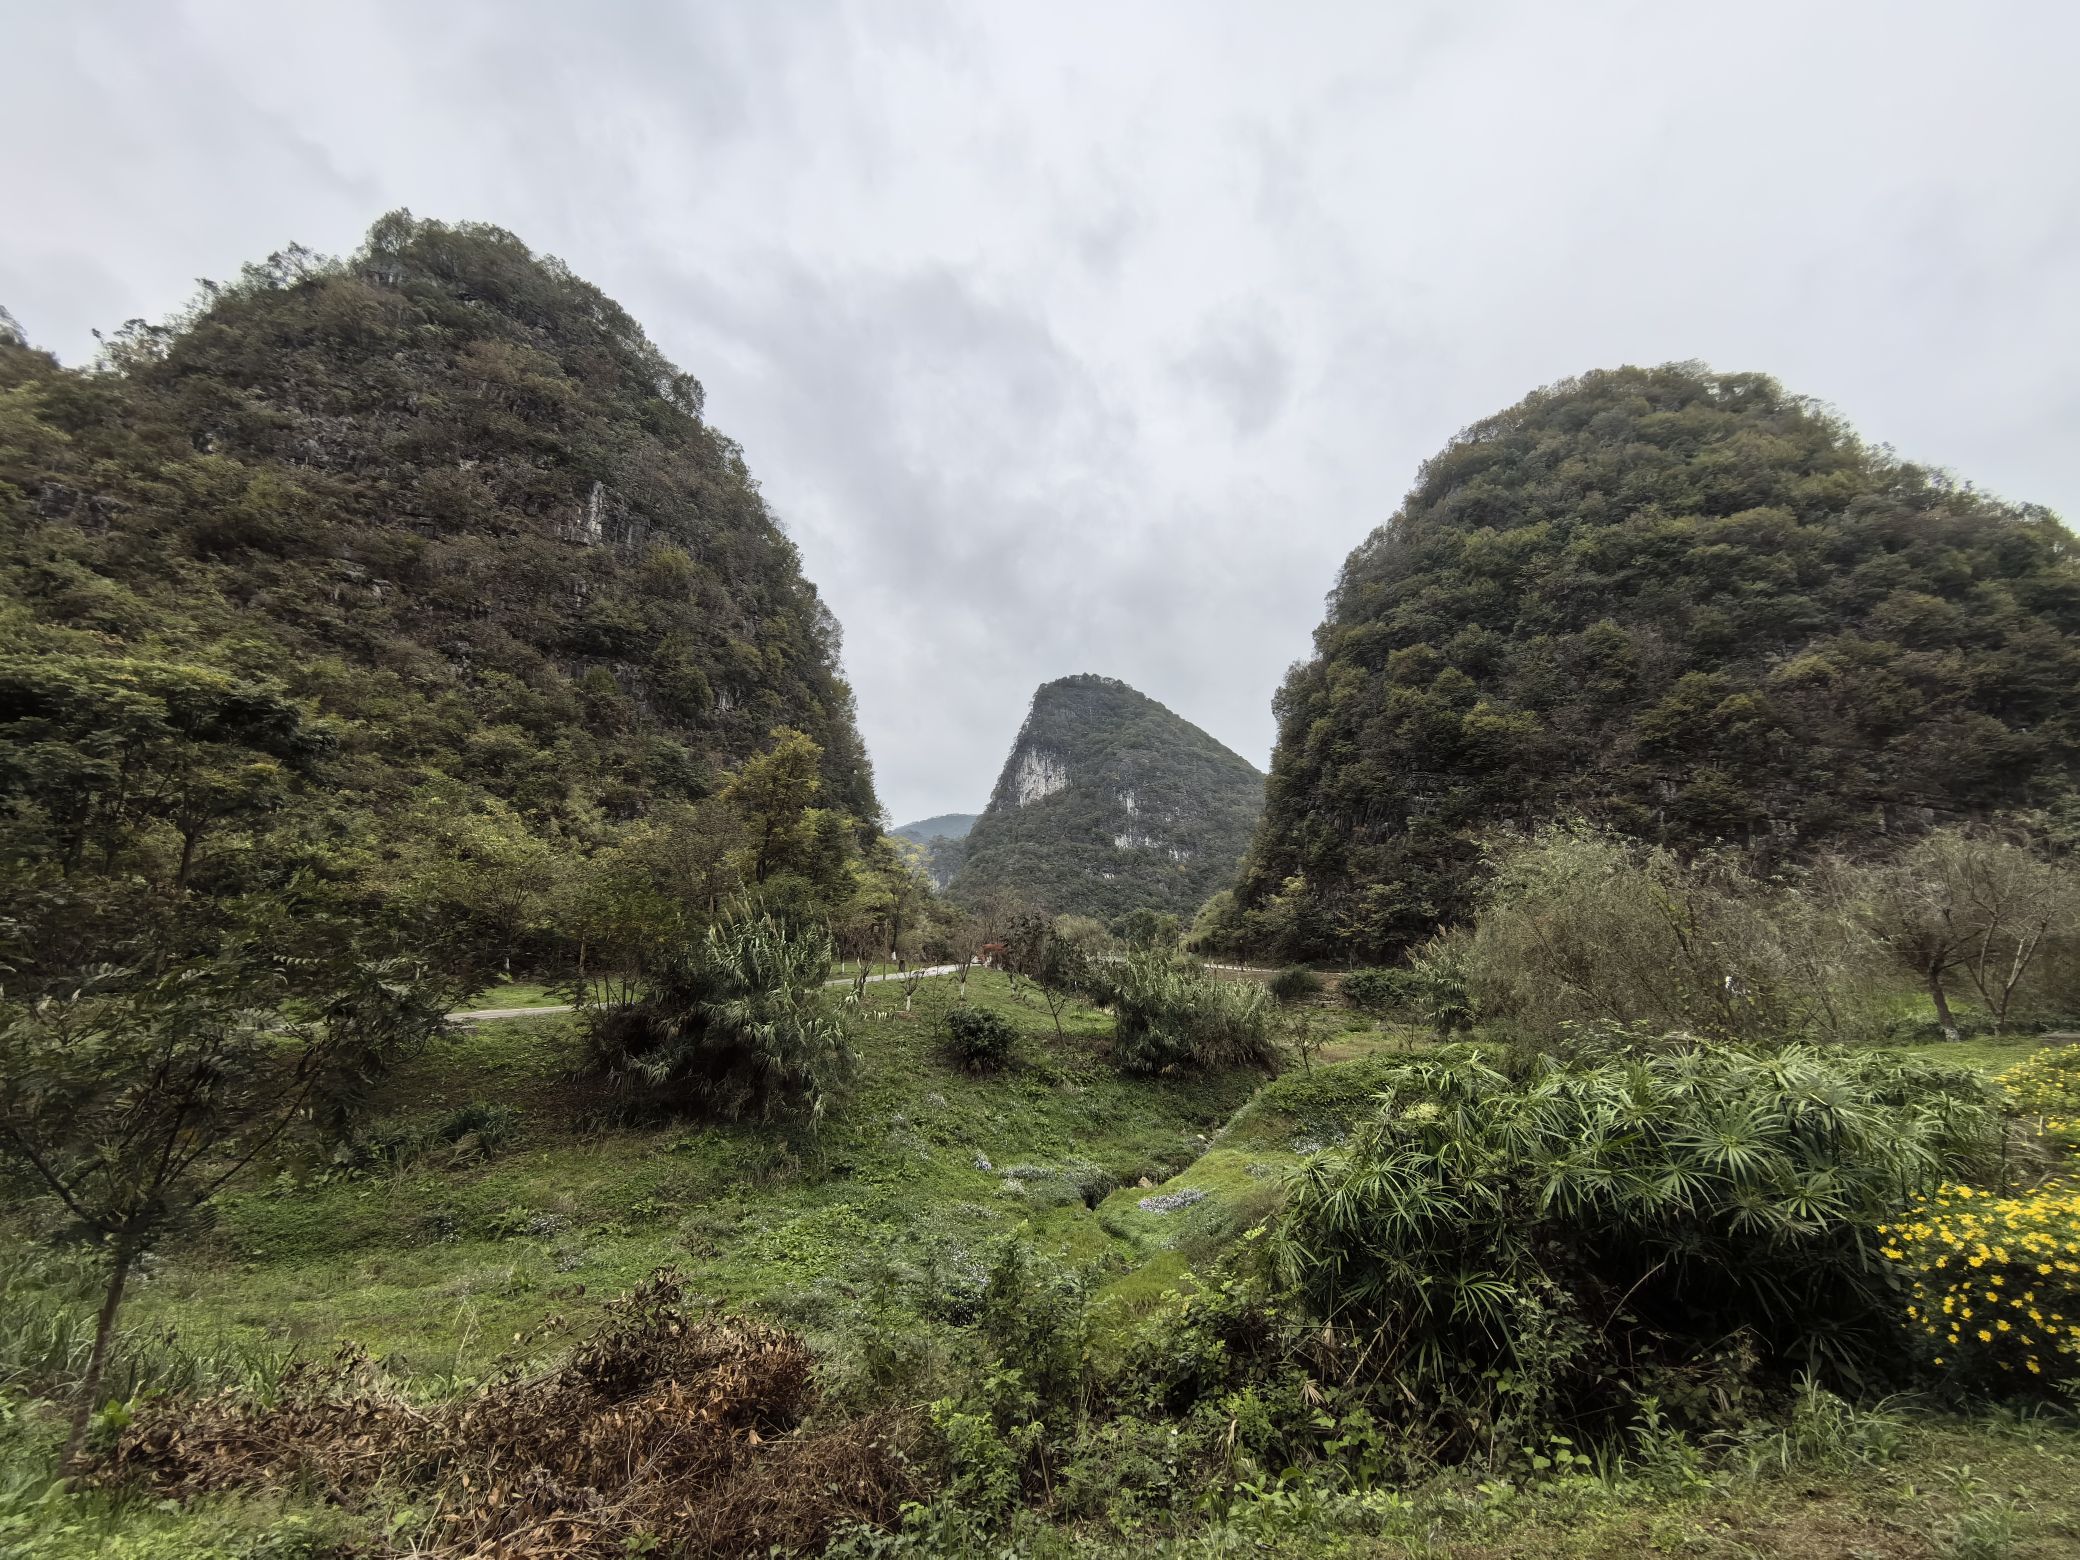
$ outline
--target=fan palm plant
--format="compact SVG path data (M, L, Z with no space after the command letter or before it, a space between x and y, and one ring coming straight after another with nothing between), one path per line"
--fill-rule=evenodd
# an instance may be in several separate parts
M1645 1358L1683 1359L1744 1331L1772 1358L1855 1377L1871 1370L1895 1344L1893 1284L1874 1228L1920 1191L1976 1167L1996 1139L1996 1114L1988 1087L1965 1072L1891 1055L1796 1046L1766 1053L1699 1043L1566 1065L1548 1058L1514 1081L1463 1052L1412 1063L1388 1075L1372 1117L1345 1146L1313 1156L1296 1175L1271 1249L1278 1274L1319 1318L1364 1340L1362 1358L1413 1393L1469 1402L1506 1376L1519 1384L1543 1372L1546 1390ZM1556 1310L1578 1327L1568 1360L1537 1359L1533 1335L1548 1337Z
M855 1067L845 1014L825 991L835 949L827 930L785 923L756 909L724 918L659 963L637 1003L596 1010L591 1018L594 1064L615 1081L628 1105L693 1109L726 1119L794 1112L818 1121L849 1083Z

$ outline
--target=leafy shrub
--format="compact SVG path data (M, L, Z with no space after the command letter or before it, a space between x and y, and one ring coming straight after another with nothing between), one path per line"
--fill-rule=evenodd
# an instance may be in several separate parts
M1999 1197L1964 1185L1946 1185L1917 1200L1897 1223L1880 1227L1890 1239L1882 1254L1911 1275L1910 1329L1922 1334L1934 1365L1948 1374L1982 1385L2050 1385L2080 1378L2080 1206L2080 1181L2055 1181L2014 1197Z
M2017 1112L2036 1117L2046 1136L2080 1148L2080 1044L2044 1048L1998 1075Z
M1303 966L1291 966L1280 971L1268 983L1268 988L1275 999L1284 1004L1296 1004L1313 1001L1320 997L1324 989L1324 981L1318 973Z
M1474 1012L1467 980L1467 939L1462 935L1439 936L1426 945L1409 967L1357 970L1343 977L1339 992L1347 1005L1373 1015L1428 1023L1447 1035L1472 1027Z
M994 1071L1009 1060L1017 1032L1007 1019L992 1010L971 1006L956 1006L946 1014L945 1025L951 1047L963 1065L975 1071Z
M434 1135L437 1142L454 1150L459 1155L472 1158L490 1157L508 1146L518 1134L521 1117L517 1108L501 1103L471 1101L447 1114L436 1125Z
M1500 1380L1521 1398L1580 1399L1612 1362L1681 1358L1746 1329L1769 1360L1829 1365L1852 1376L1881 1364L1894 1333L1891 1275L1875 1257L1876 1229L1917 1185L1929 1187L1990 1155L1995 1121L1989 1090L1969 1073L1876 1052L1831 1053L1798 1046L1761 1054L1694 1043L1647 1056L1618 1055L1571 1066L1544 1058L1516 1082L1464 1054L1406 1064L1383 1077L1378 1106L1347 1147L1318 1154L1297 1175L1273 1242L1275 1272L1318 1318L1355 1332L1377 1369L1417 1394L1487 1415Z
M1416 993L1416 983L1411 973L1403 969L1360 969L1345 975L1340 983L1339 991L1343 1001L1349 1006L1364 1012L1379 1015L1402 1012L1412 1006Z
M756 912L728 917L662 961L636 1003L592 1009L588 1037L593 1066L614 1081L628 1106L689 1107L729 1120L796 1110L818 1119L849 1084L855 1065L844 1018L823 991L835 953L828 931Z
M1857 1017L1841 999L1865 985L1874 950L1839 905L1811 884L1751 878L1732 857L1708 853L1692 860L1583 824L1555 825L1499 845L1471 933L1434 940L1416 964L1442 982L1455 972L1484 1021L1538 1038L1563 1023L1631 1017L1717 1039L1761 1040L1818 1033L1836 1036Z
M1224 982L1213 979L1198 965L1179 961L1158 950L1132 952L1118 967L1114 1057L1125 1070L1153 1074L1173 1068L1218 1068L1244 1065L1271 1066L1276 1064L1275 1003L1267 989L1252 982Z

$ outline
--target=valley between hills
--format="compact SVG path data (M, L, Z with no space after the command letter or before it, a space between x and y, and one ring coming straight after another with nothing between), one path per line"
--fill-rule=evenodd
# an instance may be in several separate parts
M605 292L500 228L391 213L341 258L285 249L73 368L0 327L0 1550L28 1557L1295 1555L2062 1556L2080 1533L2080 544L2059 517L1869 444L1845 417L1760 374L1681 364L1587 370L1466 427L1350 547L1307 657L1277 687L1269 771L1098 666L1042 683L980 809L890 826L843 665L841 628L704 393Z

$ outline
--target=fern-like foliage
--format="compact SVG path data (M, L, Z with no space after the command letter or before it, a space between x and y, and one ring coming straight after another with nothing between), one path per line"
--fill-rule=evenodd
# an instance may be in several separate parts
M1114 1052L1116 1060L1125 1070L1152 1074L1179 1068L1277 1067L1280 1057L1276 1003L1266 988L1254 982L1228 982L1215 979L1201 966L1159 949L1134 950L1116 967Z
M632 1004L594 1009L590 1017L593 1063L615 1083L625 1105L635 1108L690 1110L726 1119L799 1113L818 1121L849 1085L855 1068L844 1009L825 989L835 953L829 933L824 928L785 923L760 910L727 917L665 959Z
M1271 1247L1278 1276L1318 1317L1355 1342L1366 1369L1396 1380L1415 1398L1464 1406L1469 1422L1492 1410L1498 1390L1569 1402L1646 1362L1682 1363L1744 1333L1768 1360L1866 1378L1898 1347L1896 1294L1875 1228L1926 1188L1984 1167L1999 1132L1990 1088L1967 1072L1878 1052L1740 1049L1673 1039L1650 1053L1613 1052L1564 1063L1545 1057L1514 1080L1465 1051L1410 1063L1387 1076L1374 1113L1345 1146L1314 1155L1297 1174Z

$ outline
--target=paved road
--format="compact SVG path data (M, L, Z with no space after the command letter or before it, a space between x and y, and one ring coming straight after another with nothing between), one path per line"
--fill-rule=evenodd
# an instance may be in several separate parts
M451 1021L473 1023L563 1014L573 1011L570 1005L545 1005L513 1008L492 1008L453 1012L447 1015ZM922 977L934 977L959 973L957 964L922 968L909 973ZM903 979L901 971L868 976L870 984ZM854 977L837 977L825 982L829 986L851 986Z

